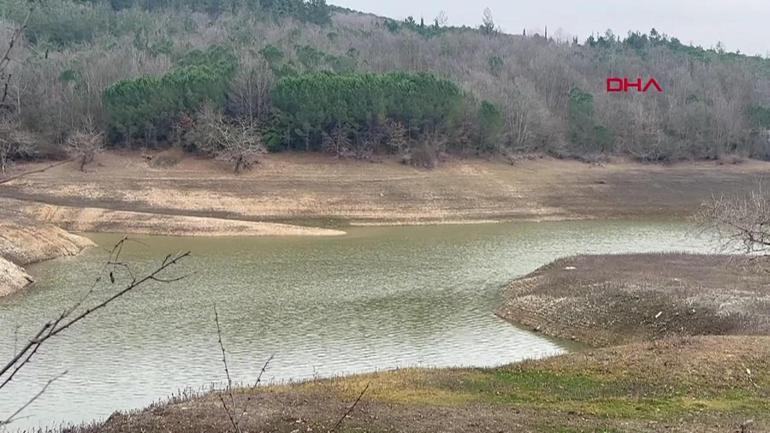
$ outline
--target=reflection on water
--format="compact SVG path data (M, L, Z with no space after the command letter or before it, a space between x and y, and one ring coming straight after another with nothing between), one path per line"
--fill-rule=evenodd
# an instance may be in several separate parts
M30 416L14 427L83 421L106 416L116 410L137 409L186 387L200 388L223 380L212 308L217 306L235 380L253 382L266 358L276 355L267 375L269 380L290 380L411 366L490 366L563 352L558 343L513 327L492 314L499 301L502 284L556 258L581 253L709 250L707 240L689 237L685 224L668 222L588 222L516 223L471 225L353 228L342 238L198 238L136 237L142 242L124 250L123 260L147 267L174 251L191 250L194 256L183 267L196 273L182 282L170 285L155 284L123 299L49 344L9 390L0 394L0 414L19 406L50 378L65 370L70 372L26 412ZM29 291L0 300L0 359L5 359L14 351L16 328L19 336L28 336L35 327L71 304L98 271L107 254L99 247L78 257L58 259L31 267L39 282ZM94 235L90 237L104 248L111 246L120 236ZM104 295L112 288L104 286L98 294Z

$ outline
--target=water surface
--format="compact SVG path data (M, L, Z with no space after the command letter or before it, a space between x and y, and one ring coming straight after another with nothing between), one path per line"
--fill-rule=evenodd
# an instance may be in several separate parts
M412 366L491 366L561 353L565 348L560 344L506 323L492 314L500 301L500 288L508 281L559 257L583 253L608 253L662 251L711 251L707 240L693 236L686 224L664 221L593 221L583 222L513 223L433 226L351 228L348 235L335 238L196 238L140 237L123 252L122 260L132 263L137 271L161 260L168 253L190 249L194 255L179 270L196 272L182 282L166 285L155 283L133 293L50 343L7 391L0 394L0 415L22 404L51 378L65 370L69 372L25 412L29 416L13 426L28 427L103 418L115 411L142 407L187 387L200 388L224 381L212 308L217 305L234 380L253 382L266 358L276 354L266 377L274 382ZM30 268L39 282L28 291L0 300L0 360L10 356L16 343L83 293L106 259L106 251L120 236L102 234L89 236L101 246L76 257L53 260ZM100 300L116 286L102 285L94 297Z

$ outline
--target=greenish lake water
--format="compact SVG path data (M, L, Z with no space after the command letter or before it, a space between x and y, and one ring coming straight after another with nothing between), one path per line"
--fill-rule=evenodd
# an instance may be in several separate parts
M333 238L183 238L138 236L124 251L122 260L133 263L137 271L161 260L168 253L190 249L193 255L179 270L196 272L184 281L168 285L155 283L118 301L47 345L7 391L0 394L0 415L23 404L51 377L68 370L14 427L20 428L102 419L117 410L138 409L188 387L199 390L224 381L213 314L214 304L218 308L233 380L251 383L270 354L276 355L265 377L269 381L297 380L414 366L491 366L563 353L565 346L512 325L494 316L505 283L559 257L578 254L665 251L711 252L713 246L683 223L666 221L586 221L562 222L349 228L349 235ZM0 300L0 360L13 354L17 334L20 341L82 294L106 260L106 252L121 236L97 234L88 236L101 245L77 257L57 259L29 268L39 282L27 291ZM100 287L93 299L101 299L116 286Z

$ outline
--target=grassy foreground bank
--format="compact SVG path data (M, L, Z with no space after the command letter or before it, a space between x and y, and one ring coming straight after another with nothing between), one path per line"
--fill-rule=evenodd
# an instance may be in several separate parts
M340 430L350 432L660 432L735 432L750 420L754 420L746 431L764 432L770 424L770 337L692 337L631 344L490 369L414 369L318 381L257 391L242 389L236 392L236 413L245 412L241 422L242 431L268 432L329 431L368 383L370 389ZM228 432L232 427L218 397L214 394L149 408L139 413L113 415L107 422L84 430L90 432L168 431L183 432Z
M689 301L698 290L693 286L686 290L665 282L666 275L679 275L680 286L698 285L707 299L720 293L739 293L718 305L728 308L743 303L740 315L745 321L735 320L733 328L715 327L710 320L694 320L689 327L669 327L664 334L650 333L644 325L653 298L642 296L632 309L611 301L609 309L617 308L616 315L627 315L624 327L611 329L618 337L612 342L623 344L495 368L451 369L413 369L306 382L300 384L236 390L234 407L241 416L240 429L251 432L328 432L368 383L370 388L339 430L346 432L682 432L766 432L770 426L770 334L761 319L767 319L767 291L762 271L741 271L746 264L718 256L651 255L581 257L558 261L523 279L543 278L564 292L575 292L578 298L589 283L580 276L590 275L611 284L595 286L605 295L615 296L632 285L657 287L658 294L667 294L672 307ZM225 432L233 429L217 395L210 394L188 399L181 399L129 414L116 413L105 422L82 430L89 432L169 431L182 432ZM611 341L582 338L608 324L598 319L585 325L585 333L578 336L591 344L607 344ZM562 317L574 318L572 303L564 302L552 311L555 323ZM602 304L594 303L579 311L586 316L601 316ZM558 279L561 272L581 272L567 282ZM640 277L653 274L657 277L650 280ZM516 292L508 292L509 299L515 299ZM704 307L695 301L695 309Z

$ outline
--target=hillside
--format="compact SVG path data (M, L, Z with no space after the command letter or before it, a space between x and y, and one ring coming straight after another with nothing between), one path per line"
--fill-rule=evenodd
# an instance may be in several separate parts
M506 155L527 151L596 161L606 154L620 154L644 161L666 161L686 158L711 159L733 154L765 159L770 155L770 60L683 45L677 38L653 31L618 37L611 33L581 41L499 33L489 19L478 28L452 28L433 23L404 22L327 6L323 0L200 0L189 2L165 0L51 0L31 5L22 0L0 0L0 32L15 45L0 70L6 86L0 127L4 156L17 159L33 156L82 156L88 144L103 141L112 147L176 147L229 160L237 170L249 167L264 149L328 152L342 157L369 159L378 154L396 154L410 164L433 167L444 153ZM607 77L654 77L664 92L608 93L605 88Z

